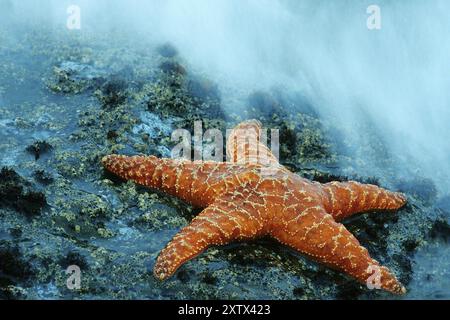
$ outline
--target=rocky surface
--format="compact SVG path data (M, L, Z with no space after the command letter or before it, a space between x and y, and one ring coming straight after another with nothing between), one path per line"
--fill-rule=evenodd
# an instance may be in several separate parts
M357 147L344 139L339 125L315 112L314 103L305 99L301 94L274 90L252 92L240 98L247 111L237 114L226 105L218 83L190 67L176 48L169 44L156 45L124 39L111 43L107 37L84 38L79 34L23 32L13 43L0 41L0 151L0 299L65 298L152 299L372 299L398 298L382 292L371 291L340 274L313 262L272 241L265 239L210 249L196 259L184 265L174 277L162 283L153 278L151 271L158 253L178 230L192 219L198 211L171 197L127 183L105 173L100 164L100 158L108 153L169 155L173 144L169 136L176 127L192 131L194 121L202 119L204 129L218 128L224 131L244 118L257 118L268 128L280 128L281 162L305 177L322 182L353 179L403 191L408 195L408 205L396 214L382 213L357 216L345 223L373 256L394 271L409 290L407 298L449 298L448 283L449 196L438 192L432 181L412 172L397 174L398 157L388 152L376 130L365 123L360 133L369 136L370 145ZM82 273L81 290L68 290L66 268L71 265L79 266ZM7 33L0 33L0 40L8 37Z

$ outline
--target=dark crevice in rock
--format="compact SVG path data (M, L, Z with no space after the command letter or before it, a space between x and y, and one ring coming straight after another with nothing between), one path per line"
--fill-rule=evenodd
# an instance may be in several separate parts
M3 168L0 173L0 207L9 207L23 213L29 217L40 214L42 210L47 204L45 195L41 192L35 190L30 183L18 175L13 169Z

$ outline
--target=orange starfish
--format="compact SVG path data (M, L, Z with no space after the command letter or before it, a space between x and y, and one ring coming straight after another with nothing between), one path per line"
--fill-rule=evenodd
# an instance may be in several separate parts
M223 245L236 240L245 240L268 235L282 243L316 260L353 277L360 282L369 285L375 281L375 287L399 294L406 293L405 289L390 271L371 258L368 252L340 222L355 213L378 210L397 210L407 202L403 194L388 191L373 185L354 182L334 182L322 184L305 179L291 172L280 164L276 158L257 138L253 144L251 139L242 139L243 132L249 137L260 137L261 125L255 120L242 123L232 130L227 142L227 152L231 162L196 161L161 159L155 157L110 155L103 158L102 162L106 169L125 179L130 179L141 185L162 190L197 207L205 208L190 224L179 232L159 255L154 270L154 275L161 280L168 278L183 264L213 245Z

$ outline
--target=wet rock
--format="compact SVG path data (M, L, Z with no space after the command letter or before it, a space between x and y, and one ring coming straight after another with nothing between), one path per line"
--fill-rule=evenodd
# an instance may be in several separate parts
M290 162L291 157L293 152L294 154L297 147L297 133L295 127L289 126L285 123L283 123L278 127L280 135L279 137L280 147L280 159L285 160L285 162Z
M167 58L172 58L179 54L178 53L177 49L172 45L169 43L167 43L162 45L157 48L157 51L162 57Z
M281 90L273 90L269 91L258 91L253 93L249 96L247 104L249 109L246 113L245 118L255 118L260 120L266 128L279 129L280 157L281 162L297 172L303 165L320 165L333 164L336 160L334 136L330 134L330 126L322 121L314 110L310 103L303 98L300 94L292 93L287 93Z
M29 145L26 149L27 152L34 155L36 161L39 160L40 156L43 154L47 153L53 149L52 145L45 141L35 141L33 144Z
M40 214L43 207L47 204L46 199L44 193L30 191L20 196L17 202L17 210L23 212L29 216Z
M148 110L165 117L173 116L182 118L189 123L187 127L193 127L193 121L197 120L216 119L224 119L224 114L220 104L220 94L217 86L207 79L190 76L188 77L184 69L177 62L171 61L166 61L160 66L164 71L163 75L154 83L149 87L148 98Z
M0 243L0 276L8 278L14 281L21 280L28 280L34 274L34 270L29 262L25 260L20 249L16 246L7 241L2 240Z
M348 177L331 173L319 171L317 170L310 170L305 177L313 181L319 182L324 184L327 183L335 181L342 182L348 181Z
M190 276L188 272L186 270L182 269L178 271L176 275L177 279L181 281L182 283L186 283L189 282L190 278Z
M18 132L17 128L19 127L18 122L20 122L20 119L10 120L12 119L1 119L0 122L0 134L4 135L5 136L10 135L14 135L18 134ZM29 127L30 127L28 123L27 125Z
M22 299L23 295L20 289L29 279L33 274L33 272L28 263L15 255L19 254L18 248L4 248L2 244L0 244L0 300L15 300Z
M293 295L297 297L302 297L305 293L305 289L301 287L298 287L293 289Z
M127 96L128 95L127 90L128 86L126 81L120 78L113 78L105 83L101 88L100 92L97 92L97 96L102 103L104 108L113 108L117 106L126 102Z
M136 81L136 77L134 68L130 65L126 65L117 72L114 73L111 77L112 79L117 78L124 80L125 82L129 82L132 83Z
M429 205L435 201L437 197L437 189L434 183L431 179L423 178L415 178L411 180L402 180L397 183L396 186L399 191L407 194L416 197L424 202L424 203Z
M282 162L286 161L290 165L297 166L332 162L333 156L330 144L323 130L320 122L315 119L303 114L298 114L297 118L269 122L270 126L279 129L280 135L280 157Z
M345 221L345 224L347 228L355 237L361 241L363 246L367 248L371 252L377 252L378 257L387 257L388 238L389 230L383 226L388 223L391 225L395 223L395 221L398 217L388 214L369 214L363 215L357 215L350 218Z
M450 215L450 195L447 195L443 197L436 201L435 206L436 209L444 213L445 214Z
M33 175L36 181L44 185L48 185L54 182L54 179L52 175L48 172L44 170L40 169L34 171Z
M439 240L436 239L437 242L430 242L418 250L414 257L414 276L410 284L408 289L410 289L408 297L410 299L429 299L433 300L438 299L444 299L448 300L450 296L448 289L450 285L450 263L450 257L448 247L448 243L443 243Z
M430 231L430 237L435 240L440 240L446 242L450 241L450 224L445 220L441 220L441 219L434 222Z
M317 119L318 116L312 105L299 93L287 93L281 90L276 89L269 91L256 91L249 95L247 103L249 107L255 111L257 117L262 116L267 119L270 119L275 114L279 116L284 116L294 111Z
M316 160L321 160L327 158L329 155L329 145L325 141L324 137L320 131L314 128L304 128L300 133L298 137L299 141L301 142L298 148L299 157L307 161Z
M258 91L251 94L248 99L248 104L250 108L254 108L263 115L261 116L270 117L274 114L284 115L286 112L281 103L272 95L268 93L262 91Z
M169 137L171 134L173 129L171 121L162 119L157 115L153 113L145 112L146 113L141 113L140 117L141 123L135 126L132 131L134 134L139 135L145 134L148 135L149 139L155 139L163 137Z
M141 207L149 205L152 207L151 212L144 213L135 219L131 222L130 221L130 226L136 227L143 231L156 230L162 230L167 227L176 228L181 228L187 224L187 220L181 215L174 210L157 203L151 204L156 197L149 197L150 201L147 201L150 203L142 204L141 203Z
M41 213L41 211L47 204L45 195L42 193L33 189L31 184L18 175L13 169L3 168L0 173L0 207L3 206L10 207L24 214L29 217L37 215Z
M354 181L365 184L370 184L380 186L379 180L375 177L362 177L355 175L349 176L341 175L329 172L322 171L314 169L312 170L305 170L304 176L310 180L322 183L327 183L335 181L339 182Z
M55 92L69 94L78 94L90 89L98 88L105 80L107 73L90 65L69 61L64 61L59 66L54 68L53 73L54 73L53 78L48 84L49 89Z
M23 232L21 228L20 227L17 227L9 229L9 232L11 236L15 239L19 239L22 236Z
M412 278L412 267L411 260L406 256L402 254L393 254L391 258L400 270L402 270L401 274L399 276L399 281L405 285L407 286L411 280Z
M181 75L183 76L187 74L187 72L185 68L179 63L175 61L163 61L159 66L160 70L164 72L165 73L175 75Z
M136 151L131 151L130 153L134 153L138 152L144 154L150 154L161 157L171 157L171 153L169 148L171 143L171 136L174 129L173 118L164 119L156 113L150 112L141 112L139 118L139 123L133 127L127 137Z
M78 239L109 238L115 235L106 225L108 221L113 213L109 205L104 199L87 191L80 193L79 191L77 198L64 201L59 199L56 204L61 210L57 212L52 211L52 223L62 230L67 235L75 237Z
M214 100L220 103L221 95L217 84L208 79L200 78L194 78L189 80L188 86L189 94L194 97L204 102L208 100Z
M403 243L403 247L406 253L410 254L414 252L419 247L420 243L419 241L414 239L409 239L411 240L407 240Z
M368 184L376 185L377 186L382 187L380 182L378 178L376 177L365 177L353 176L349 179L352 180L357 181L361 183Z
M357 283L353 281L345 283L345 285L339 286L336 296L336 299L341 300L354 300L356 299L367 292L367 288L362 288L362 286Z
M209 285L216 285L218 280L215 276L210 273L207 273L203 275L201 279L202 282Z
M107 133L107 139L110 140L114 140L119 136L116 130L109 130Z
M86 270L90 267L85 257L82 255L77 251L71 251L67 253L67 255L59 260L59 264L65 269L72 265L76 265L77 266L82 270Z

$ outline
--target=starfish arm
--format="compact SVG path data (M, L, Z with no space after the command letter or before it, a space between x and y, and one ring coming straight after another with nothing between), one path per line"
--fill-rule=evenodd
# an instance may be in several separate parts
M260 122L255 120L250 120L241 123L233 129L227 139L227 154L229 162L245 164L251 163L252 164L260 164L266 166L273 166L278 167L280 165L278 160L265 144L261 142L262 134L262 127Z
M358 240L341 224L337 222L320 206L306 208L301 214L294 215L292 219L283 222L270 234L279 241L312 258L333 268L343 272L353 277L363 284L367 284L377 277L379 281L380 288L396 294L402 294L406 292L404 288L392 273L385 267L380 266L378 262L371 258L367 250L359 244ZM374 272L378 272L375 278L373 275Z
M263 224L259 221L257 212L250 206L230 201L235 195L230 195L228 198L220 199L200 213L199 215L192 220L191 224L181 230L161 252L157 259L154 269L154 274L157 279L164 280L173 275L178 268L186 262L192 259L212 245L223 245L235 240L251 239L263 234Z
M161 190L169 194L177 197L197 207L205 207L213 202L218 194L222 194L238 177L240 173L246 170L246 169L238 165L220 162L194 162L178 159L169 159L165 158L161 159L153 156L136 156L130 157L119 155L110 155L102 158L102 163L107 170L125 179L133 181L141 185Z
M324 204L326 211L331 214L336 221L340 221L354 214L374 210L396 210L402 207L406 202L406 198L402 193L392 192L376 186L368 184L363 184L352 181L348 182L333 182L322 185Z

